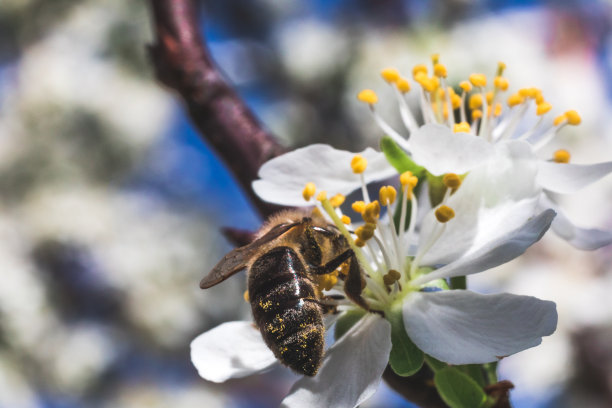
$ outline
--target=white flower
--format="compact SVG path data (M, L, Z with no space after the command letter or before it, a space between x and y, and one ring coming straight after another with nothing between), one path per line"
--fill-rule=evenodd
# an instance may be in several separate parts
M535 169L525 168L519 181L499 188L499 194L490 194L490 185L486 179L487 163L479 163L463 182L456 174L444 179L448 187L441 203L419 220L417 214L419 205L413 192L417 179L407 172L401 176L402 200L395 204L396 192L390 185L381 189L380 201L370 201L365 186L367 181L389 177L392 173L381 154L369 149L357 156L322 145L314 145L283 155L264 164L254 188L263 199L281 204L301 204L313 197L315 192L301 187L311 182L329 189L330 193L347 193L360 187L364 192L364 202L353 203L366 222L357 229L323 193L316 204L321 212L325 212L349 242L363 269L366 282L362 295L371 309L384 312L385 318L369 312L327 350L322 367L317 376L299 379L282 405L290 407L315 406L355 407L374 392L392 353L391 332L399 328L423 352L449 364L463 364L491 362L541 343L541 337L552 334L556 328L557 316L554 303L530 297L507 294L482 295L466 290L449 290L445 279L481 272L514 259L542 237L554 218L554 211L546 210L533 217L538 201L534 185ZM274 364L274 357L255 328L249 322L231 322L200 335L192 344L192 360L202 377L212 381L221 381L262 371ZM525 155L524 142L511 142L493 152L502 164ZM389 216L396 209L402 214L400 224L408 226L398 232ZM338 310L352 310L358 308L346 299L339 302ZM507 175L514 172L513 166L501 165L497 171ZM386 215L380 216L380 203L388 207ZM338 282L334 289L343 290Z
M384 132L392 138L411 155L415 162L424 167L432 174L439 175L449 172L462 174L489 160L496 161L494 152L509 141L525 141L531 152L531 160L537 164L536 186L541 189L539 209L552 208L560 212L550 199L551 193L571 194L612 172L612 161L588 165L569 164L570 154L565 150L558 150L551 159L540 159L535 155L553 139L565 125L579 125L581 119L577 112L570 110L556 117L548 127L544 126L547 114L552 108L538 88L524 88L507 97L503 96L508 87L508 80L502 76L506 65L500 62L492 86L487 87L487 78L482 74L474 74L460 84L461 94L457 94L446 82L446 67L439 63L438 55L433 55L434 75L429 78L426 65L417 65L413 70L414 80L420 85L419 96L424 125L419 126L407 102L406 95L410 89L409 83L395 69L384 69L381 75L393 88L403 122L409 134L409 138L405 138L378 115L375 106L378 101L377 95L371 90L363 90L357 98L368 105L375 121ZM612 243L612 232L576 227L561 212L551 227L557 234L574 246L581 249L596 249ZM535 124L527 125L525 118L535 113ZM518 172L525 162L524 157L514 165ZM467 105L471 109L470 119L466 110ZM499 179L498 183L504 183L508 180Z

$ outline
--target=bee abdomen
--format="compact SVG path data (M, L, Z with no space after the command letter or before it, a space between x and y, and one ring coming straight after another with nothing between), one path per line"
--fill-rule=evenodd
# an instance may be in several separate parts
M321 364L324 351L324 328L320 306L316 302L316 292L299 258L290 247L277 247L258 258L250 269L248 286L254 318L266 343L280 361L299 373L312 376L316 373Z

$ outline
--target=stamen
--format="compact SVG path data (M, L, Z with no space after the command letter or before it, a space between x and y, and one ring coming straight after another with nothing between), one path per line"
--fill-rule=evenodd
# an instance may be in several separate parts
M365 205L365 209L362 215L365 222L370 223L376 224L379 218L380 214L380 203L376 200L372 202Z
M569 163L571 157L570 152L564 149L558 149L560 150L555 151L553 155L553 161L557 163Z
M467 122L461 122L457 124L455 124L453 129L455 133L463 132L464 133L470 133L471 129L469 123Z
M428 70L427 69L426 65L422 64L418 64L414 66L412 72L413 78L416 80L417 75L420 73L427 75Z
M342 215L341 220L345 225L350 225L351 223L351 218L345 215Z
M327 192L324 190L322 190L317 196L316 198L317 200L322 202L327 200Z
M330 199L330 202L334 208L340 207L344 202L345 200L345 196L339 193L338 193Z
M496 76L494 80L494 86L498 89L502 91L506 91L508 89L509 85L509 83L507 79L503 77L499 76Z
M523 96L518 93L514 93L516 94L512 94L507 100L507 103L509 107L513 107L521 104L524 103L525 99Z
M384 80L390 84L395 83L400 79L400 75L397 69L393 68L386 68L381 71L381 75Z
M454 211L451 207L444 205L443 205L436 209L435 214L436 219L441 223L445 223L451 220L455 215Z
M352 159L350 164L352 169L355 174L359 174L363 173L366 170L367 166L367 159L360 155L355 155Z
M480 119L483 115L482 110L478 109L476 109L472 111L472 117L473 121Z
M468 81L462 81L461 83L460 81L459 87L466 93L470 92L472 90L472 86L470 82Z
M366 222L365 224L359 227L355 230L355 235L360 239L365 242L372 238L376 229L377 224L373 223L370 223Z
M579 114L574 110L570 110L565 112L565 115L567 119L567 123L574 126L579 125L581 122L581 118Z
M443 183L446 187L451 189L452 193L454 193L460 186L462 182L461 178L456 174L454 173L446 173L443 177Z
M364 210L365 212L366 203L363 201L354 201L351 206L353 210L354 211L360 214L363 214Z
M447 76L447 69L445 65L438 63L437 62L434 66L434 75L438 76L436 77L446 78Z
M567 121L567 116L564 114L563 114L556 117L553 122L553 126L557 126Z
M478 74L474 73L469 76L469 80L473 86L478 87L482 87L486 86L487 82L486 76L483 74Z
M411 88L410 84L408 80L404 78L400 78L396 83L396 86L399 91L404 94L405 93L409 92Z
M310 200L314 195L316 191L316 187L314 183L310 182L308 182L305 187L302 193L303 197L305 201L310 201Z
M385 206L389 206L393 204L394 203L396 198L397 192L394 187L390 186L384 186L380 188L379 195L379 199L381 204Z
M409 107L404 95L406 93L410 90L410 85L407 80L401 79L396 83L396 87L394 89L394 93L398 102L400 111L401 118L405 126L411 134L415 131L418 127L417 123Z
M479 94L472 94L469 99L469 108L472 110L478 109L482 106L483 102L483 98L481 94L477 93Z
M539 116L543 115L548 112L552 109L552 105L550 103L546 102L542 102L538 104L537 103L536 114Z
M359 101L372 105L376 104L378 101L378 97L376 93L372 90L368 89L364 89L358 93L357 97Z

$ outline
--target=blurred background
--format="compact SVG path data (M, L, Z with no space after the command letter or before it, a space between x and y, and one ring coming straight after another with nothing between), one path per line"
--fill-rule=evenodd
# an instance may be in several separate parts
M261 222L229 174L191 126L177 98L155 82L145 47L153 39L146 1L109 0L1 0L0 15L0 408L153 407L266 407L278 405L296 378L285 369L220 385L202 381L189 361L189 343L196 335L224 321L249 318L249 307L242 299L245 279L233 278L212 290L200 291L198 281L231 247L218 230L223 226L256 229ZM354 97L364 87L380 89L382 113L393 121L394 103L378 72L391 65L407 73L416 63L428 63L430 54L439 52L453 79L461 79L472 72L494 73L498 61L507 62L511 89L539 86L557 113L576 108L584 118L581 127L564 129L545 155L562 146L570 150L575 164L612 160L612 2L604 0L547 1L527 0L332 0L326 1L202 0L202 28L216 62L266 126L288 147L323 142L354 151L375 144L380 134ZM502 361L501 374L517 386L512 396L515 407L612 407L612 247L584 253L549 234L520 260L469 280L470 287L483 292L504 290L557 301L560 318L558 331L540 346ZM560 197L569 216L581 226L612 229L612 180L611 176L571 197ZM364 407L410 407L384 386Z

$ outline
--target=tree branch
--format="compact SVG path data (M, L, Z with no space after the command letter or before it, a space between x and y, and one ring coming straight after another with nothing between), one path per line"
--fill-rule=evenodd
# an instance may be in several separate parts
M266 217L281 208L262 201L252 190L251 183L256 179L258 170L264 162L284 152L274 137L265 130L242 100L223 78L211 58L207 48L201 39L194 0L150 0L153 15L156 38L155 42L149 49L158 80L180 94L193 122L198 129L203 139L211 145L226 164L261 215Z

